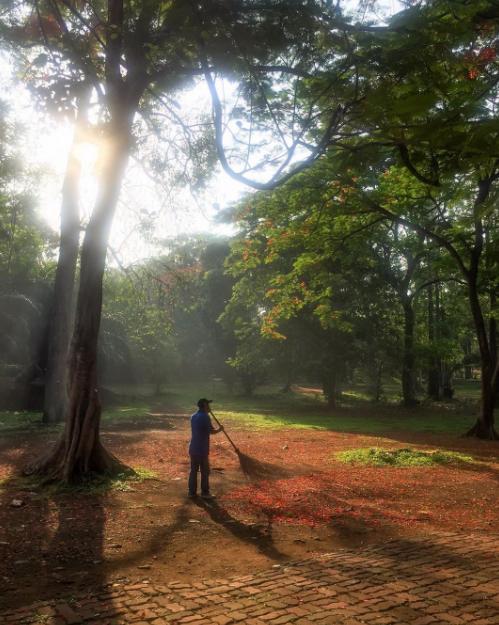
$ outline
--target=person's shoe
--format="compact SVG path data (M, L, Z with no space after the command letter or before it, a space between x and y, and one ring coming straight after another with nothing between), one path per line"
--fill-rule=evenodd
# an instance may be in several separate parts
M198 494L194 493L189 492L187 496L189 497L187 498L193 499L197 497L197 495Z
M210 493L205 493L201 494L202 499L208 500L212 500L215 499L215 496Z

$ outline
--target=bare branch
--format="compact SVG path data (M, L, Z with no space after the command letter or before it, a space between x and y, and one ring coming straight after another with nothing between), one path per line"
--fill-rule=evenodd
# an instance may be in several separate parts
M269 190L284 183L297 173L303 170L320 157L330 142L331 137L338 126L343 116L343 107L337 106L321 139L314 148L309 157L296 166L292 171L279 178L278 176L291 160L298 144L297 140L288 151L288 157L275 174L266 182L260 182L249 178L235 171L231 166L228 161L223 143L223 109L214 80L205 59L202 59L205 77L212 101L216 149L221 166L228 175L240 182L258 190Z

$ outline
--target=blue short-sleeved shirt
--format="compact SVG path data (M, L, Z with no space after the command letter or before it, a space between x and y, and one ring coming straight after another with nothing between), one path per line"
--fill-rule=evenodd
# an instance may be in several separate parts
M192 433L189 448L189 454L207 456L209 453L209 444L210 434L212 427L211 421L209 416L206 412L199 410L191 416L191 429Z

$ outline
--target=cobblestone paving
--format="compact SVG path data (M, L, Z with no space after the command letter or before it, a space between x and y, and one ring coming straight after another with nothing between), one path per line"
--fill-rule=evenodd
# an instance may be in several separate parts
M225 580L195 581L191 585L176 583L161 586L143 582L132 584L110 583L103 587L70 598L38 603L0 615L0 625L72 625L81 623L87 625L161 625L165 624L200 625L228 625L235 622L253 625L313 625L317 624L362 625L420 625L443 624L499 625L499 550L496 535L483 536L446 533L427 540L398 540L360 550L343 549L309 560L281 565L263 573Z

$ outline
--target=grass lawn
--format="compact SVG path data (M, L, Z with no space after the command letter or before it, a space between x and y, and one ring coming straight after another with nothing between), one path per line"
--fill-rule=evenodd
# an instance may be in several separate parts
M211 382L205 386L181 385L158 397L147 394L147 389L141 387L135 397L124 396L122 404L103 409L103 425L118 425L132 421L136 424L156 413L175 410L186 415L194 411L196 398L202 394L214 399L213 412L223 421L229 421L231 427L280 429L286 428L310 429L373 434L395 431L462 434L474 423L474 410L470 402L477 392L477 383L467 383L460 387L457 394L466 401L438 404L424 403L412 409L407 409L392 401L376 404L368 401L362 388L349 389L345 392L340 406L335 409L328 408L319 393L312 393L305 390L284 394L271 387L265 387L250 398L229 394L222 383ZM2 411L0 415L0 432L4 434L21 430L37 430L42 426L40 413L19 411L13 412ZM51 426L56 431L59 426Z
M410 409L406 409L395 403L386 403L374 404L365 399L362 392L357 389L347 391L339 408L332 409L327 406L319 394L296 392L285 394L277 392L272 388L265 388L260 392L249 398L228 394L223 385L213 383L206 389L201 389L209 398L214 397L213 412L223 421L230 421L232 426L276 429L285 428L299 428L372 434L395 431L447 433L459 435L465 432L474 422L473 408L468 403L426 404ZM191 386L182 386L166 396L169 402L188 412L194 409L193 400L200 391Z

